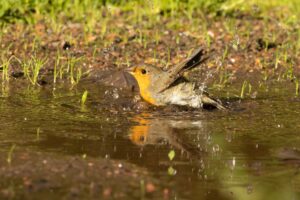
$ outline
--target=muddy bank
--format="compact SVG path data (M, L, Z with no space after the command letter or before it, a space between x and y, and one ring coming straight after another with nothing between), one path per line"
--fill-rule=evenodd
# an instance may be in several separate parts
M43 152L43 153L26 152L17 150L13 153L9 163L4 159L8 157L5 152L1 152L0 174L1 178L0 183L0 195L1 199L90 199L110 199L123 198L138 199L142 198L147 199L151 197L161 199L169 197L169 189L158 187L158 180L151 178L151 173L144 169L123 161L119 161L102 158L92 158L85 155L81 156L65 156Z
M152 64L164 68L168 68L190 55L195 48L202 47L208 51L209 59L200 69L196 69L198 74L202 74L212 86L223 86L238 82L242 79L253 82L271 80L295 80L299 73L298 44L298 32L287 25L283 27L279 17L275 15L273 19L251 17L241 18L235 17L219 18L205 17L196 15L192 20L185 17L179 18L175 25L172 18L162 16L146 26L150 19L145 19L144 23L135 24L130 18L129 13L114 13L114 18L107 18L107 24L113 23L117 26L107 27L107 31L102 37L100 27L96 27L88 36L83 33L84 25L70 22L64 24L61 32L53 32L49 24L42 22L29 26L18 24L5 27L1 36L2 57L6 59L15 56L25 63L33 57L47 60L46 61L40 74L47 73L53 75L56 64L57 70L65 72L59 76L58 81L62 78L68 78L70 82L74 81L70 76L69 69L73 62L75 69L74 73L77 74L77 69L82 69L82 73L97 69L106 70L119 70L142 63ZM22 64L13 58L10 64L9 71L12 76L17 78L24 75ZM213 75L215 81L210 80Z

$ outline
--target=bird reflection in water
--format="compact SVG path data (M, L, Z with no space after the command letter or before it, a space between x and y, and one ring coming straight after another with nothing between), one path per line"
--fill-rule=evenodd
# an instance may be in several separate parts
M205 138L205 126L201 120L187 120L189 119L182 120L173 118L165 117L154 117L148 113L143 113L136 116L132 120L138 124L131 127L129 131L129 137L132 142L137 145L141 147L148 145L171 145L172 147L185 153L187 153L188 156L196 154L197 156L201 152L201 148L196 144L188 138L187 134L190 130L194 137L195 134L204 136L200 138Z

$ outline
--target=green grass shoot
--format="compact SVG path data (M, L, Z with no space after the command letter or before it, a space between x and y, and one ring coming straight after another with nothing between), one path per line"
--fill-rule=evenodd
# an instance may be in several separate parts
M295 79L295 95L298 96L299 96L299 80L297 79Z
M245 90L247 86L248 82L246 81L244 81L241 89L240 98L243 99L245 94Z
M175 157L175 152L176 151L172 150L168 153L168 157L171 162Z
M85 90L81 98L81 104L84 105L85 105L88 95L88 91L86 90Z
M12 156L14 151L16 147L16 146L17 145L13 144L10 149L8 153L7 158L6 160L8 164L11 164L12 160Z

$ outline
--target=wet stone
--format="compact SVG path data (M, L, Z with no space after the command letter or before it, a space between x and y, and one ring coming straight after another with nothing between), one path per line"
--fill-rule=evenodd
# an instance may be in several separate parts
M46 80L42 79L40 80L38 80L38 84L42 86L49 84L48 83Z
M19 71L15 71L11 73L11 76L15 78L20 78L24 76L24 72Z
M122 39L120 37L116 37L114 40L114 44L115 42L117 44L122 42Z
M62 48L64 49L62 50L67 50L71 49L72 46L70 42L66 42L64 43Z
M270 42L266 41L261 38L260 38L256 40L257 44L257 45L256 49L259 51L266 49L269 49L267 50L274 48L275 48L279 45L273 42Z

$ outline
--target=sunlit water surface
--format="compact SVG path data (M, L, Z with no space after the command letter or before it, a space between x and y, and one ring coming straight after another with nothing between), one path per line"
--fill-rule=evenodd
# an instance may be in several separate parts
M79 156L84 155L97 159L102 158L122 161L131 163L148 170L153 178L157 179L163 185L168 185L172 191L170 199L255 199L288 199L293 200L300 199L300 178L299 171L300 155L297 151L300 147L300 125L299 121L300 107L300 99L293 97L292 89L282 88L265 92L259 92L256 99L247 98L241 101L230 101L231 108L229 112L216 111L171 111L150 109L138 111L132 108L132 100L133 96L112 87L106 87L89 81L73 88L64 87L53 90L53 86L36 88L21 84L2 89L0 101L0 147L2 152L8 152L12 145L16 145L19 151L23 148L35 152L49 152L59 155ZM85 105L81 105L80 100L84 89L89 91L88 99Z

